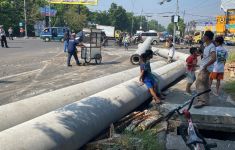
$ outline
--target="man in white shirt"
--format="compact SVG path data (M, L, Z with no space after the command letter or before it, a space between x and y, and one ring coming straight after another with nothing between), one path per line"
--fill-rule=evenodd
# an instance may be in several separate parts
M212 41L214 37L214 33L210 31L206 31L204 35L203 40L205 43L205 47L203 53L203 57L201 61L199 74L198 74L196 82L196 89L197 93L199 93L207 90L210 88L209 81L209 75L213 70L213 64L216 60L216 57L215 46L212 42ZM198 97L198 101L196 105L194 105L194 108L201 108L204 106L208 105L209 101L209 93L206 93Z
M171 38L169 38L168 41L169 47L168 58L167 63L169 63L173 62L173 58L175 53L175 48L173 43L173 39Z

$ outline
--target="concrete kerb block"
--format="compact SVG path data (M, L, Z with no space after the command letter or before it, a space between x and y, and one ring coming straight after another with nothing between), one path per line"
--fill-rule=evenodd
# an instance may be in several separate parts
M223 125L229 126L235 128L235 108L227 107L221 107L205 106L204 108L198 109L191 108L191 110L190 110L194 123L212 125L218 125L216 126ZM179 106L178 104L164 104L160 106L162 110L169 111Z

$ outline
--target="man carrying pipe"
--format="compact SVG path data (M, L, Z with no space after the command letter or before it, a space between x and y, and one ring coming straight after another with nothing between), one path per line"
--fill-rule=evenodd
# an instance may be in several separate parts
M130 58L131 63L134 65L139 65L140 61L140 55L144 53L146 53L144 52L148 49L151 49L152 38L150 37L148 37L144 42L144 43L138 45L138 50L134 53L136 54L133 54Z

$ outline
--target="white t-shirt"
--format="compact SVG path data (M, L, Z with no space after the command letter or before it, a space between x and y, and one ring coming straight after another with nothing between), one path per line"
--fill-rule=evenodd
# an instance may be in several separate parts
M170 57L174 57L175 51L175 50L174 46L172 46L169 51L168 56Z
M226 49L224 47L220 46L219 46L217 47L216 48L216 60L214 64L213 72L222 72L220 73L224 72L224 66L225 62L228 57L228 53Z
M203 54L203 58L202 58L200 66L200 70L202 70L207 63L211 60L211 56L210 53L214 51L215 51L216 48L214 44L212 43L210 44L204 48ZM210 72L214 71L213 70L213 64L209 66L208 65L207 70Z

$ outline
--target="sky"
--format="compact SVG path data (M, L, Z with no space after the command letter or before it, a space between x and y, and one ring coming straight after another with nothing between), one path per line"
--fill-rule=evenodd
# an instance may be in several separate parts
M111 3L115 3L124 7L128 12L132 12L133 11L136 15L140 15L143 8L143 14L147 15L150 17L147 19L155 19L161 24L165 26L167 26L170 22L170 18L168 17L162 17L165 16L170 16L174 14L170 13L165 13L166 12L175 12L176 8L177 0L173 0L170 2L165 2L162 6L158 3L162 0L98 0L98 5L96 6L89 6L90 10L95 11L104 10L108 10L110 7ZM193 20L195 20L213 18L215 19L215 16L224 14L220 7L221 3L221 0L179 0L179 6L180 16L184 17L183 16L185 10L185 13L184 18L186 22ZM157 14L159 13L164 13L166 14ZM148 13L152 13L153 14L148 14Z

